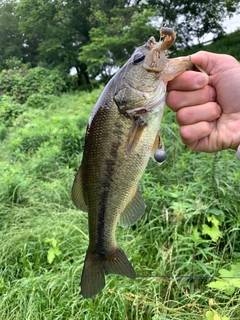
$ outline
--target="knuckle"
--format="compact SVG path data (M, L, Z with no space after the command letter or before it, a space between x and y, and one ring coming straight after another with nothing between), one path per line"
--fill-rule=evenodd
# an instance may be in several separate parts
M192 108L186 107L185 108L181 108L177 113L177 118L176 116L177 122L180 125L185 125L190 123L191 122L192 114Z
M211 103L211 109L210 107L211 116L211 120L215 120L215 119L219 118L220 114L219 113L219 109L217 103Z
M191 141L192 135L192 131L190 127L188 126L183 126L181 127L180 128L180 135L182 140L184 144L188 145Z
M177 91L173 90L169 92L167 96L166 101L167 104L170 108L175 109L177 108L179 104L179 100Z

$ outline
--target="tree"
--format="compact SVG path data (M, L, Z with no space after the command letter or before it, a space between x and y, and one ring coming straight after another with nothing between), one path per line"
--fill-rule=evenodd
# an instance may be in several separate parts
M89 19L92 24L92 27L89 34L91 42L81 48L80 55L80 60L85 62L87 64L90 75L93 78L100 75L101 78L108 79L111 74L116 70L116 67L120 67L132 53L135 47L145 43L152 35L159 38L159 31L154 27L150 23L152 16L154 15L152 11L146 10L141 11L138 2L118 0L119 1L100 1L92 0L91 14Z
M179 2L178 0L148 0L147 6L149 6L156 9L156 14L160 17L170 26L174 28L177 32L178 38L177 36L176 44L177 48L184 48L192 45L193 41L197 39L199 44L201 44L204 36L211 33L216 37L224 33L223 22L227 15L230 15L238 10L239 10L239 0L202 0L201 2L197 1L187 0Z
M15 59L21 60L23 53L23 36L19 30L18 25L18 18L15 13L16 1L14 0L8 1L0 1L0 70L7 68L7 64L11 59Z
M91 24L90 37L91 42L81 47L80 55L80 59L86 63L91 77L95 78L98 74L103 78L108 78L110 74L116 70L116 66L121 66L131 54L136 46L143 44L151 35L158 37L159 28L164 22L170 27L174 28L177 33L177 37L175 47L182 49L191 46L196 39L200 45L203 40L205 35L211 33L216 37L220 36L224 31L222 25L224 19L226 15L230 15L239 8L239 0L209 0L197 1L187 0L179 2L179 0L165 0L131 1L118 0L116 1L103 1L91 0L91 14L89 20Z
M86 65L78 59L78 54L80 47L89 41L89 24L87 18L89 16L90 2L87 0L79 2L78 0L63 1L59 0L21 0L17 7L17 14L19 18L19 28L26 38L25 45L29 52L30 56L35 56L35 63L45 65L52 68L57 67L62 70L67 75L71 68L75 67L77 72L80 85L84 77L86 83L90 83L86 69ZM34 62L34 58L30 59Z
M192 45L196 38L200 44L203 40L205 35L211 33L216 37L223 33L222 23L225 17L238 10L240 0L204 0L200 2L187 0L181 2L175 0L68 0L0 0L0 70L9 66L17 66L18 62L29 63L33 67L41 65L50 68L58 68L63 74L68 75L71 68L75 67L78 78L78 84L88 83L97 76L107 79L117 68L121 66L132 53L134 48L144 43L152 35L159 39L159 28L164 21L177 32L176 47L181 49Z

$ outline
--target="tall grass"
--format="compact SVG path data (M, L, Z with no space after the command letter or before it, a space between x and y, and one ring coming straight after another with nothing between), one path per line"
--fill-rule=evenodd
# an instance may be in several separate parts
M135 281L112 275L108 276L105 289L96 298L84 300L80 295L79 283L86 249L88 244L87 215L75 209L71 201L70 192L73 180L81 159L86 124L92 108L101 90L95 90L91 94L85 93L74 95L67 94L55 99L49 108L41 110L31 109L25 111L15 119L12 127L6 127L0 146L0 319L9 320L103 319L124 320L129 319L146 320L150 319L159 320L192 320L239 319L240 303L238 284L236 279L236 290L230 293L206 286L219 276L219 269L226 269L240 261L240 200L239 165L232 151L226 151L216 154L191 153L180 141L174 115L166 109L161 131L167 154L167 161L160 167L151 160L139 186L147 206L146 213L136 225L130 228L117 230L117 239L136 270L137 277Z

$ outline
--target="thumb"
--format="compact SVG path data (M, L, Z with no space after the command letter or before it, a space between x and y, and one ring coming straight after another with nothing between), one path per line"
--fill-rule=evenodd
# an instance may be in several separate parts
M213 69L217 63L220 58L221 55L209 52L204 51L200 51L196 53L191 55L191 61L195 64L201 68L209 75L211 74Z
M227 72L228 74L228 70L230 67L235 67L239 68L239 62L233 57L229 55L223 54L218 54L205 51L200 51L190 56L191 57L191 61L195 64L201 68L209 75L215 74L218 73L222 73L220 74Z

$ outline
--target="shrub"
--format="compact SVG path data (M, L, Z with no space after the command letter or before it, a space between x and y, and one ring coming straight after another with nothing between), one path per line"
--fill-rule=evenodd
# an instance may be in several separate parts
M11 141L10 149L11 147L13 154L13 155L17 155L19 153L32 154L37 151L40 146L43 142L48 141L50 138L48 132L44 132L41 128L31 127L21 128L16 136L16 138Z
M6 203L13 203L22 204L27 202L26 192L31 188L31 178L27 176L19 166L15 165L16 166L9 165L5 164L7 165L2 165L0 169L0 200Z
M3 96L0 96L0 122L4 123L6 126L10 126L13 124L13 120L17 118L25 109L25 107L14 101L13 97L5 95L1 95Z
M0 125L0 140L2 141L6 138L8 131L8 130L4 125Z
M58 95L66 89L66 84L58 70L50 70L45 68L39 67L28 69L24 67L19 69L3 70L0 75L0 83L1 93L13 97L16 102L23 104L27 101L30 96L34 94L51 95Z
M85 135L82 135L77 128L68 127L63 130L61 148L61 154L63 159L68 162L69 158L75 156L83 151L84 141Z
M53 101L53 96L51 95L45 95L41 93L35 93L28 97L28 98L24 106L29 109L29 108L38 109L44 109L50 106L50 105Z

